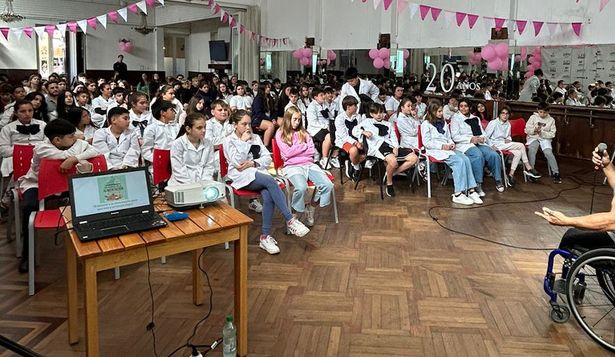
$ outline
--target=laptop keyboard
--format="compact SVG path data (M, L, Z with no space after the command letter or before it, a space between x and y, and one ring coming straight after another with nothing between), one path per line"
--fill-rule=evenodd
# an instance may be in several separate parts
M91 222L81 225L84 228L90 231L96 230L106 231L105 233L109 233L108 231L114 229L118 229L118 234L128 230L127 227L144 228L156 227L164 225L164 221L159 214L153 212L148 214L141 214L133 216L114 217L113 219L109 219ZM122 229L124 226L127 229Z

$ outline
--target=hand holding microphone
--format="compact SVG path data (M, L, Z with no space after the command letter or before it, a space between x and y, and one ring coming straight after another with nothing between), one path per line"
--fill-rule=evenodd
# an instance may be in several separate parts
M607 145L604 143L600 143L596 148L593 153L592 157L592 161L595 165L595 169L597 170L601 168L603 168L609 165L610 163L610 158L607 152Z

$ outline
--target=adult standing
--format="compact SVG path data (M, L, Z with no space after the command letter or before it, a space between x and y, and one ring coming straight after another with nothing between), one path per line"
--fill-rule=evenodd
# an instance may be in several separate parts
M346 82L342 87L340 93L340 97L342 101L346 96L350 95L355 97L359 102L359 106L361 101L360 96L362 94L369 96L372 100L376 101L380 92L377 86L370 81L359 78L358 69L351 67L346 70L345 74Z
M118 79L127 80L128 75L128 71L127 66L123 61L124 60L124 56L120 54L119 56L118 54L118 59L113 65L113 70L116 74L117 72L117 77Z
M536 69L533 76L529 77L526 81L523 88L520 93L519 101L531 102L533 98L537 93L540 86L540 82L543 77L543 71L540 69Z

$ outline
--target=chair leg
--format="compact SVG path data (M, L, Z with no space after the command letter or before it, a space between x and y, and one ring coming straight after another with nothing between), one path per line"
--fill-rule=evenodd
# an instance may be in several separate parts
M16 191L14 191L14 215L15 229L16 251L16 256L21 258L23 246L23 242L21 222L22 219L26 219L26 217L21 217L20 203L19 198Z
M426 168L427 186L428 198L431 198L431 171L429 159L427 159L426 162Z
M506 169L505 160L504 156L502 152L499 152L500 158L501 158L502 168L502 173L504 180L505 187L509 187L511 186L509 180L508 181L508 176L506 173Z
M115 267L114 270L114 278L115 280L119 280L120 278L120 269L119 267Z
M336 199L335 192L335 188L332 189L333 207L335 223L338 224L339 222L338 211Z
M28 246L28 292L29 296L35 295L35 250L34 227L34 221L36 216L36 212L33 212L29 218L29 223Z

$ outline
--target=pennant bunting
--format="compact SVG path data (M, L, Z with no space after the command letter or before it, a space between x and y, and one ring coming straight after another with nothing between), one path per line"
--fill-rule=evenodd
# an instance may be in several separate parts
M20 40L24 31L24 29L22 28L12 28L11 31L15 37L19 40Z
M128 9L125 7L118 10L117 11L117 12L122 18L126 23L127 20L127 13Z
M549 22L547 23L547 27L549 31L549 35L553 36L554 35L556 34L558 25L557 23Z
M559 23L561 32L564 33L568 31L569 29L569 25L571 24L567 23Z
M34 27L35 32L36 32L40 39L41 38L44 36L45 32L45 28L44 26L40 26L38 27Z
M409 4L410 18L413 19L417 13L419 9L419 5L414 3Z
M107 28L107 15L105 14L97 17L96 18L105 29Z
M164 6L165 5L164 0L157 0L160 4Z
M67 23L67 27L68 26L70 32L75 33L77 30L77 22L73 22L75 21Z
M389 9L393 2L393 0L383 0L384 10L387 11Z
M380 4L381 0L373 0L373 3L374 9L378 9L377 8Z
M33 28L31 27L25 27L23 30L24 33L30 38L32 38L33 30Z
M64 36L66 32L67 24L57 24L56 27L59 33L63 36Z
M426 5L419 5L419 9L421 18L421 20L425 20L426 17L430 9L430 7Z
M475 25L479 17L478 15L471 14L467 14L469 28L472 29Z
M226 11L222 11L221 16L221 20L223 23L227 23L228 19L228 15L229 16L227 12Z
M608 4L610 0L600 0L599 11L602 11L604 8Z
M84 34L88 32L87 31L88 25L87 27L88 21L86 20L79 20L81 21L77 21L78 26L80 27Z
M88 25L89 26L96 30L97 26L97 22L96 18L90 18L86 20Z
M494 19L490 17L483 17L483 23L485 31L485 32L490 33L492 28Z
M455 14L457 26L460 27L462 24L467 15L466 13L460 12L456 12Z
M518 31L521 36L526 28L527 22L526 20L516 20L516 25L517 31Z
M504 25L505 19L501 18L495 18L495 25L496 31L501 31Z
M231 16L229 21L229 25L231 29L234 29L236 27L237 23L234 17Z
M0 31L6 40L8 40L9 32L10 32L10 28L2 27L4 28L0 28Z
M580 37L582 27L582 23L580 22L574 22L570 24L573 30L577 37Z
M402 13L408 8L408 4L409 5L407 0L398 0L397 5L397 14Z
M217 4L216 3L214 7L213 10L214 8L213 14L217 14L221 11L221 7Z
M135 14L139 13L138 12L137 4L136 3L132 3L134 4L131 4L127 6L128 10Z
M53 35L56 29L56 26L52 25L46 25L45 28L45 32L47 32L50 37L53 37Z
M154 7L155 5L155 1L157 0L146 0L146 5L150 7Z
M106 14L110 17L109 18L115 23L118 23L118 12L116 11L111 11Z
M442 12L442 9L440 8L431 7L431 13L433 21L437 21L441 12Z
M244 25L240 25L239 28L239 33L242 34L245 32L245 27Z
M538 36L541 30L544 23L545 22L539 21L533 21L533 25L535 34L535 36Z
M147 6L145 0L143 0L138 2L137 1L136 5L143 13L147 15Z

